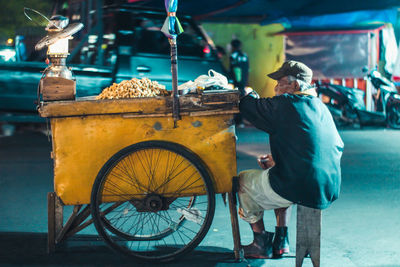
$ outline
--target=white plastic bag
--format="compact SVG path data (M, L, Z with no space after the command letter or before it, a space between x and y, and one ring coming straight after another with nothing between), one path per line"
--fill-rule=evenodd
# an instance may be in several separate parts
M199 88L205 88L213 86L219 86L223 88L227 88L228 86L228 79L223 75L211 69L208 71L208 75L201 75L194 81L195 85Z
M177 212L183 215L187 220L200 224L202 223L202 214L199 209L195 208L186 208L180 209L182 208L177 208Z
M186 92L190 92L194 91L198 89L204 89L208 87L214 86L218 86L223 88L227 88L228 86L228 81L227 77L211 69L208 71L208 75L201 75L196 78L194 82L192 81L191 80L178 86L178 89Z
M191 80L189 81L184 83L178 86L178 90L195 90L196 88L196 84L192 81Z

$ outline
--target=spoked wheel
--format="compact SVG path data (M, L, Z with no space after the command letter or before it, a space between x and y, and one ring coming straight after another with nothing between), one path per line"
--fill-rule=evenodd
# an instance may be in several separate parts
M387 122L390 127L396 129L400 129L400 104L394 104L389 107L388 106L387 115Z
M210 227L215 212L215 194L210 176L201 159L181 145L162 141L147 141L124 148L109 159L99 172L93 186L91 197L91 211L96 229L110 247L127 255L144 260L157 261L169 261L194 249L203 239Z

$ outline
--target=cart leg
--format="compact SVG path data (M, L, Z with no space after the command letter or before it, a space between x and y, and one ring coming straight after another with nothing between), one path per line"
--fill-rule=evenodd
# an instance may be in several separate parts
M55 194L55 228L56 238L61 231L63 227L63 205L60 198Z
M47 253L49 254L54 252L55 250L55 193L50 191L47 195L48 205L48 226Z
M49 192L47 196L48 204L48 235L47 252L52 254L55 250L56 241L56 237L61 230L62 229L63 219L63 206L60 200L57 196L55 192Z
M231 219L234 248L234 252L235 260L238 261L242 261L243 259L243 254L241 251L240 236L238 220L236 205L236 203L234 203L234 196L235 192L229 192L228 195L229 206Z

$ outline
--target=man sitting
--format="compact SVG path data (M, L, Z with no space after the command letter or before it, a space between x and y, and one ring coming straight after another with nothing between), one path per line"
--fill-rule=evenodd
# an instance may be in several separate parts
M260 98L254 97L255 92L250 92L240 100L240 110L243 116L255 126L269 134L271 155L259 157L259 163L263 170L250 170L244 171L239 174L240 189L238 194L240 204L239 211L240 217L249 223L254 235L254 240L249 246L243 246L245 257L262 258L280 257L289 250L287 227L289 219L291 204L297 204L317 209L325 209L339 196L341 177L340 161L343 149L343 143L339 135L329 110L317 97L315 89L311 86L312 72L305 64L294 61L287 61L275 72L267 76L278 81L275 90L276 96L269 98ZM277 225L274 233L265 231L263 220L263 210L275 210Z

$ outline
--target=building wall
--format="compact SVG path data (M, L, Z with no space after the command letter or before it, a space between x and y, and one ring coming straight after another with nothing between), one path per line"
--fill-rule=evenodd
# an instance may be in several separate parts
M237 38L242 41L243 46L242 50L248 55L250 64L249 85L258 92L262 97L274 96L274 87L276 82L265 75L277 69L284 62L284 38L282 35L276 36L274 34L285 29L281 24L272 24L264 26L253 24L226 24L204 23L203 27L212 38L216 45L225 48L226 54L223 59L225 66L229 66L230 45L231 40Z

